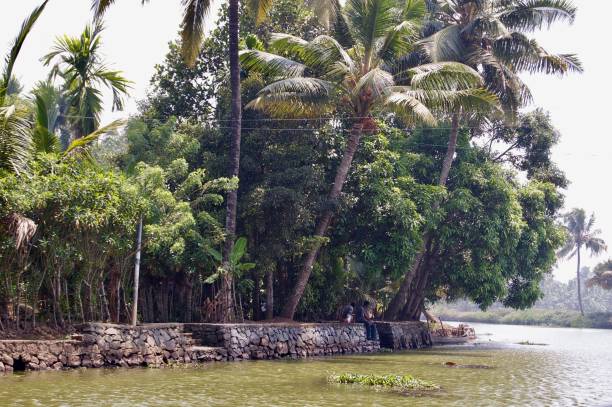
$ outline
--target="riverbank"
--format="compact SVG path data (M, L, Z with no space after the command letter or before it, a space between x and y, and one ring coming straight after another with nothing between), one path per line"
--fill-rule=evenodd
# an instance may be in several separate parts
M0 406L60 405L81 406L87 405L124 406L154 405L159 407L200 405L211 406L368 406L393 407L409 405L413 407L461 407L478 405L511 406L612 406L609 379L612 375L612 331L483 324L473 324L474 329L482 336L478 345L441 347L423 350L328 356L291 361L286 359L225 363L206 363L195 368L135 369L73 369L56 372L33 372L23 375L4 375L0 377ZM373 375L409 375L437 384L442 390L416 395L407 395L402 392L367 389L328 382L328 376L345 372ZM516 345L523 341L548 344L544 346Z
M396 350L425 348L432 345L431 336L426 324L419 322L376 322L380 340L367 340L364 324L326 323L270 323L208 324L186 323L148 324L135 326L98 323L88 323L76 327L76 333L67 340L0 340L0 373L24 370L57 370L69 368L132 367L163 367L167 365L254 359L304 358L314 356L326 356L377 352L382 347Z
M594 313L581 316L579 312L575 311L540 309L517 310L505 309L499 309L487 311L459 311L443 306L434 306L431 312L443 320L451 321L472 322L499 324L564 327L585 328L612 329L612 313Z

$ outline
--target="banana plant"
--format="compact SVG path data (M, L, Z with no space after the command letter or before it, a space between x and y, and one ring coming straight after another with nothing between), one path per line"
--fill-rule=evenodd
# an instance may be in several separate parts
M229 255L229 261L226 268L223 265L223 257L220 251L213 248L208 248L206 249L208 253L219 265L216 272L207 278L204 282L207 284L212 284L218 280L221 277L228 274L238 278L244 273L256 267L256 263L242 262L243 257L247 254L246 250L247 246L247 239L243 237L239 237L235 242L232 250Z

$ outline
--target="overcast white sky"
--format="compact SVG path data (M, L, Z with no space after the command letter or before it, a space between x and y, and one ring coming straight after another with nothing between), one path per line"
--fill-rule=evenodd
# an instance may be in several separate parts
M604 239L612 245L612 211L608 210L612 196L612 192L606 180L612 155L612 141L609 136L610 128L607 122L609 111L606 95L612 94L612 85L609 77L612 55L604 48L602 34L610 22L608 16L612 15L612 0L574 0L579 9L578 19L573 26L556 25L551 32L537 33L538 41L552 52L578 53L585 66L585 73L562 78L541 76L524 77L534 93L535 104L549 111L556 126L562 133L562 141L554 152L554 158L572 182L567 192L566 208L581 207L596 214ZM116 69L124 71L125 76L133 82L132 96L124 112L105 112L103 123L136 112L136 101L144 97L155 64L163 61L168 41L176 38L181 17L180 0L157 0L142 8L139 0L121 0L106 15L106 31L103 36L103 51L107 61ZM89 0L51 0L27 41L14 72L27 89L49 72L38 60L51 49L55 36L62 34L78 35L91 17ZM0 54L5 54L22 21L42 0L1 0L3 14L0 29ZM554 272L557 279L565 281L573 277L575 270L574 262L562 262ZM608 255L604 254L600 259L586 257L583 264L592 266Z

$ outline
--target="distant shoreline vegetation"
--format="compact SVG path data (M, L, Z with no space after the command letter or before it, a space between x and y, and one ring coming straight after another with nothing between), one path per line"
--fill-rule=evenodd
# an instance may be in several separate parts
M522 310L498 309L487 311L459 311L443 307L434 307L434 314L444 321L476 322L483 323L526 325L562 327L612 329L612 313L608 312L599 312L586 314L582 317L579 311L565 310L534 309Z

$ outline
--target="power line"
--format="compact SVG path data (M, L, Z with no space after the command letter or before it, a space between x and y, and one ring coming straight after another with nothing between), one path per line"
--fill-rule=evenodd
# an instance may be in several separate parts
M344 117L325 117L303 118L274 118L252 119L241 119L241 122L290 122L317 121L321 122L328 121L354 120L367 119L378 119L383 120L387 117L373 116L346 116ZM449 130L453 128L449 127L428 126L416 126L413 128L396 129L403 130L423 129L426 130ZM89 116L69 115L59 114L58 117L92 119L98 119L97 117ZM228 119L211 119L210 123L219 122L231 122L234 120ZM281 129L268 129L271 130L320 130L318 129L298 128L300 129L285 128ZM460 126L460 129L482 129L482 126ZM240 127L244 130L262 129L260 127ZM502 126L506 129L516 129L522 126ZM218 126L215 128L232 129L229 126L223 127Z

